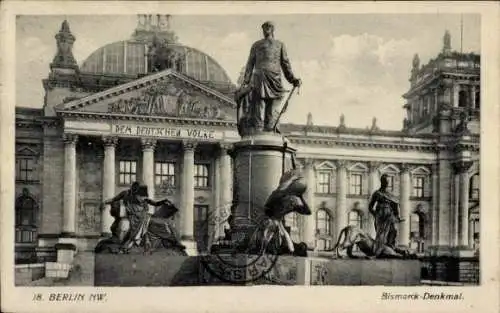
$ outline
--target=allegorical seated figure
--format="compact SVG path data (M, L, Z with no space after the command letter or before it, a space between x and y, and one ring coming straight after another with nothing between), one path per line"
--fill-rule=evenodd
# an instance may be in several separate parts
M265 214L270 218L270 222L277 228L285 240L289 252L297 254L296 248L300 248L300 255L306 254L307 246L303 243L297 244L293 242L290 235L283 224L283 220L286 215L293 212L303 215L311 215L311 211L307 203L303 197L303 195L307 189L307 185L301 172L295 166L294 158L292 157L293 168L283 174L280 180L279 185L271 194L267 200L265 205L266 209ZM270 239L269 234L270 229L266 228L267 231L264 232L264 244L267 244Z
M148 198L148 194L147 187L134 182L130 189L121 192L113 198L105 201L103 205L111 205L110 214L116 219L111 227L112 234L112 238L100 242L96 248L96 252L101 252L107 249L113 253L128 253L131 248L136 247L142 247L145 252L151 252L155 249L162 247L176 249L184 252L185 247L181 244L177 233L170 218L179 210L167 199L159 201L155 201ZM153 214L149 213L148 205L152 205L160 208ZM125 216L121 216L120 211L120 201L125 209Z
M238 130L241 136L263 131L266 132L278 132L277 125L279 117L279 108L285 90L282 83L281 77L282 73L288 82L294 86L299 87L301 82L294 74L286 50L284 43L274 38L274 24L271 22L266 22L262 25L262 29L264 38L257 41L252 45L244 73L243 82L241 88L236 92L235 99L238 105Z

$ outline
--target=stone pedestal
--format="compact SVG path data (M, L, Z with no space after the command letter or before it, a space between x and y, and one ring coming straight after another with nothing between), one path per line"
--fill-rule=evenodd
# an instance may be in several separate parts
M420 285L421 262L417 260L337 260L326 258L314 258L286 256L280 256L274 265L265 275L253 281L244 281L240 276L240 281L236 283L225 281L211 274L203 264L202 256L171 256L167 251L148 255L138 254L130 255L96 254L95 261L94 286L210 286L287 285L291 286L326 285L338 285L353 286L368 285L391 286L411 286ZM237 255L242 264L248 263L249 256ZM245 272L244 266L241 271Z
M285 149L282 135L275 134L260 134L242 138L242 140L234 144L231 154L234 160L235 177L234 186L235 189L233 203L237 205L232 210L234 220L233 231L233 240L238 241L245 240L251 232L254 224L264 216L264 206L267 199L270 195L278 186L283 172L291 168L291 155L296 151L288 145Z

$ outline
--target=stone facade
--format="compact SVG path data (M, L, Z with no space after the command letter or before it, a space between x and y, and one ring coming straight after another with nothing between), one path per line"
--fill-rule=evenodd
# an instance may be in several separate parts
M136 180L148 185L152 198L168 197L181 209L175 221L184 241L206 248L212 239L222 233L209 219L226 214L232 200L234 163L229 154L233 143L239 140L235 120L235 106L232 95L236 87L223 81L205 82L173 69L132 75L94 73L76 70L72 56L62 56L52 64L48 79L44 81L46 93L43 109L16 108L16 191L20 198L25 188L33 202L33 219L25 223L22 217L16 223L16 249L20 260L29 251L34 251L40 259L46 260L56 256L56 244L74 244L78 250L91 250L99 238L110 231L109 207L101 210L102 202L128 187ZM381 174L389 174L392 191L400 198L402 221L399 227L399 243L422 252L445 254L458 250L472 250L478 245L479 221L479 56L458 54L444 49L435 60L422 67L414 60L409 93L405 94L408 115L402 131L384 131L377 126L367 130L350 128L342 121L338 127L314 125L310 114L306 125L282 124L281 129L298 152L297 157L310 186L306 196L314 214L308 217L286 216L293 236L319 251L332 247L341 228L349 224L357 224L373 234L373 220L367 209L371 193L378 188ZM68 40L58 54L71 54L72 41ZM57 40L69 37L69 25L65 23ZM15 205L21 216L29 209ZM223 74L214 62L210 70ZM191 105L192 111L186 115L184 105ZM115 84L109 79L115 76Z

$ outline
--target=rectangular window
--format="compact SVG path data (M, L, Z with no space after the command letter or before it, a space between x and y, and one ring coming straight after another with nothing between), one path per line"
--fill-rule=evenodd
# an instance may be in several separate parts
M22 227L16 227L15 236L15 242L18 243L32 243L36 241L36 229L29 227L24 227L20 226Z
M174 187L175 185L175 163L171 162L156 162L155 165L155 185L158 186L166 184L166 185Z
M17 181L28 182L32 182L36 180L35 175L35 171L34 167L35 164L34 159L28 158L19 158L17 159L16 160L16 179Z
M124 185L128 185L133 183L137 178L137 161L124 160L119 162L119 184Z
M394 176L390 175L387 175L387 179L388 183L387 190L391 192L395 191L394 190Z
M317 193L325 194L329 194L331 191L331 173L329 172L318 172L317 181Z
M351 174L350 179L350 194L353 195L362 195L362 174L354 173L356 174Z
M413 180L413 196L418 198L422 198L424 195L424 177L414 177Z
M195 169L194 176L194 186L198 188L205 188L209 186L209 166L206 164L195 164L194 171Z
M470 187L469 198L472 200L478 200L479 198L480 191L479 190L479 176L480 175L476 174L470 179Z

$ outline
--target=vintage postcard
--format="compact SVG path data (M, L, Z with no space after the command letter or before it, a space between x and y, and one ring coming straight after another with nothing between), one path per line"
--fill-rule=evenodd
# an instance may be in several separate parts
M168 312L277 312L388 311L492 312L498 307L499 109L499 5L482 3L175 2L6 2L2 3L2 95L1 116L2 312L132 312L141 310Z

